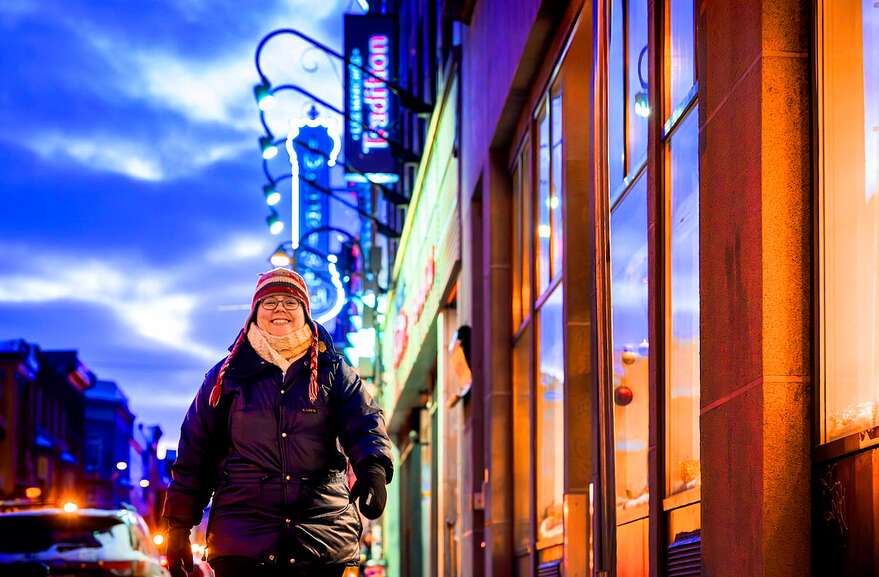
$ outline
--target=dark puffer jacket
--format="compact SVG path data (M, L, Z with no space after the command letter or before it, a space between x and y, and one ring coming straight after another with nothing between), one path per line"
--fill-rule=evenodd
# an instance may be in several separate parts
M245 556L298 567L331 564L353 564L358 560L361 523L355 504L350 503L346 477L347 455L356 471L375 461L384 467L389 482L393 473L390 445L382 412L365 390L358 375L334 349L326 331L321 326L318 365L319 398L313 404L308 397L309 354L292 364L283 380L280 368L263 360L245 340L227 369L219 406L211 407L208 400L221 364L209 371L183 422L179 446L163 513L170 525L190 527L199 523L213 492L207 541L210 560L226 556Z

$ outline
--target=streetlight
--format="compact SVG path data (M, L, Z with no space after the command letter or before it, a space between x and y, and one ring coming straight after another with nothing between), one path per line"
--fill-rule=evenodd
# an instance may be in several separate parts
M278 153L277 145L273 142L270 135L264 135L259 138L259 144L263 160L269 160L275 157Z
M275 102L275 98L271 91L271 86L268 82L268 80L254 86L254 95L258 106L260 110L265 112L271 108Z
M280 218L278 214L275 210L272 210L268 217L266 219L267 225L268 223L270 233L273 235L278 235L283 231L284 227L284 222Z
M120 471L125 471L128 467L128 463L124 461L120 461L116 463L116 469Z
M275 206L280 202L281 198L281 194L277 190L275 184L268 184L264 185L262 190L265 198L266 204L269 206Z
M298 180L308 185L321 194L325 195L348 208L356 212L360 217L373 222L376 226L376 232L386 237L395 239L400 237L400 233L374 215L364 210L359 206L341 197L337 196L334 189L324 187L311 180L309 180L302 175L298 175ZM263 193L268 204L267 187L276 190L279 183L288 179L292 179L294 175L286 173L278 177L272 176L268 168L268 164L264 159L263 164L263 171L270 184L263 186Z
M341 53L293 28L282 28L270 32L261 39L255 53L255 65L261 81L259 86L271 87L270 83L262 69L260 59L261 53L267 42L276 36L283 35L291 35L300 39L329 55L343 62L345 66L355 67L362 73L378 81L399 97L401 105L418 114L428 114L432 109L431 105L423 101L418 97L394 82L379 76L371 70L349 60ZM254 92L258 102L264 102L265 97L263 91L257 92L256 86Z
M276 267L289 267L292 263L292 259L290 255L283 249L283 246L279 246L270 258L271 264Z

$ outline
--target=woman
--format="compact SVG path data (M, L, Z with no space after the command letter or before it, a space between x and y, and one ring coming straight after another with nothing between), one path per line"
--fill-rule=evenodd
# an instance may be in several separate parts
M198 523L213 492L207 539L209 560L217 577L275 575L339 576L346 566L358 563L361 524L355 501L359 497L360 511L371 520L381 515L386 502L386 486L393 474L391 452L382 412L363 387L357 374L335 351L327 331L311 318L307 287L301 275L285 269L275 269L259 276L248 319L225 360L209 371L184 420L163 514L170 527L167 554L172 577L182 577L193 568L189 537L191 528ZM349 494L346 475L349 458L358 479Z

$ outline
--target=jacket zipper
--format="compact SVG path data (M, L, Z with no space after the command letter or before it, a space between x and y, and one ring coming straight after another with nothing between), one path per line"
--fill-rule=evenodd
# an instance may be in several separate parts
M282 370L282 377L280 391L278 398L278 424L277 437L280 450L282 485L283 504L286 508L287 503L288 477L285 458L286 448L284 445L284 439L282 436L284 424L284 398L286 383L286 372Z

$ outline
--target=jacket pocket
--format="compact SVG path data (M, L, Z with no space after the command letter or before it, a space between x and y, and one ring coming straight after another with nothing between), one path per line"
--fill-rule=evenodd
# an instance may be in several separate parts
M356 562L359 557L360 537L362 530L359 514L353 504L347 504L343 509L332 514L328 513L317 517L306 518L293 525L293 548L297 563L307 564L348 564Z

